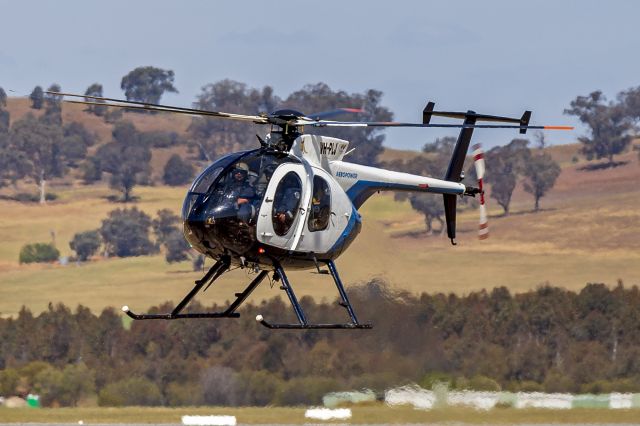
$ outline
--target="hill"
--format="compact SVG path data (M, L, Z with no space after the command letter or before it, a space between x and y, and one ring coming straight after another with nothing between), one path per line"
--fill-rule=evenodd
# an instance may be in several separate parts
M586 162L572 162L579 148L576 144L548 148L550 153L561 163L563 171L555 187L541 202L542 212L532 213L533 199L519 187L514 194L511 216L502 217L500 208L488 197L491 237L483 242L476 240L477 211L464 211L459 218L459 245L453 248L444 237L425 235L422 215L413 211L407 203L396 203L390 194L375 195L362 207L363 231L351 248L336 262L347 285L377 277L388 280L392 285L413 292L453 291L460 294L496 286L505 286L514 291L526 291L545 282L575 290L590 282L615 283L619 278L629 284L640 284L640 189L634 184L640 180L640 166L634 152L619 157L627 164L614 168L591 171L580 170ZM0 199L0 314L13 315L24 305L36 311L45 309L48 303L62 301L69 306L84 304L93 310L126 304L137 310L169 300L176 301L189 290L200 274L192 272L189 263L167 265L162 255L136 258L98 260L82 265L18 265L18 252L25 243L50 241L52 233L63 255L71 254L68 243L75 233L97 228L109 210L124 206L107 200L112 191L103 184L86 186L71 178L52 182L51 188L60 198L44 207ZM141 199L134 205L152 215L164 207L179 213L186 188L154 187L136 187L135 193ZM307 272L291 273L292 282L298 294L333 300L336 295L334 287L327 277ZM169 115L146 116L139 114L126 114L140 129L184 132L189 123L188 118ZM248 279L244 271L235 271L200 297L206 303L228 300ZM109 140L110 127L97 117L84 113L81 107L64 105L64 119L80 121L98 134L104 143ZM154 175L158 175L170 154L185 147L154 150ZM9 104L13 121L29 110L27 100L11 99ZM254 301L270 297L281 292L264 284L253 295ZM417 155L411 152L386 150L382 160ZM18 189L35 192L35 186L24 184Z

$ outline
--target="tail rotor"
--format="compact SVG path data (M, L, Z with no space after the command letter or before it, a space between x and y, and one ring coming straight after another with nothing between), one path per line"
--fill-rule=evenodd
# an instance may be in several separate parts
M474 163L476 174L478 181L478 186L480 198L479 197L480 204L479 208L480 218L478 234L478 238L482 240L488 238L489 232L488 224L483 185L483 180L485 172L485 167L484 154L480 144L474 144L473 149Z

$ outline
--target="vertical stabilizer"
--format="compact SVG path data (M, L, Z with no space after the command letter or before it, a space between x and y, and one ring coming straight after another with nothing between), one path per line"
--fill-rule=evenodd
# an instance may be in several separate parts
M465 160L473 133L474 127L462 127L456 143L452 157L445 176L445 180L449 181L458 182L462 181L462 173ZM455 246L456 230L456 206L457 202L456 195L452 194L443 194L444 206L448 237ZM465 118L464 124L471 126L475 125L477 118L474 111L467 111Z

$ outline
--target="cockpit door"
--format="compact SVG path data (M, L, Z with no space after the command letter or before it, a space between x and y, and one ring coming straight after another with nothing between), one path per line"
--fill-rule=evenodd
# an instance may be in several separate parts
M274 172L269 182L258 214L257 225L257 238L260 243L288 250L294 248L297 244L301 228L298 224L306 219L306 211L309 201L309 191L308 176L303 165L287 163L279 166Z

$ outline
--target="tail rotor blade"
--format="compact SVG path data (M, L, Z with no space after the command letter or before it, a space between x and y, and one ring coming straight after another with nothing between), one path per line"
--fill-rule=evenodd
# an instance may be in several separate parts
M488 238L489 234L488 222L487 217L486 206L482 203L479 208L480 214L480 221L479 225L478 238L482 240Z
M479 143L473 146L474 163L476 174L478 181L478 187L480 190L480 207L479 205L480 218L478 236L479 239L485 239L489 237L489 232L487 214L484 195L483 182L485 171L485 167L484 154Z

